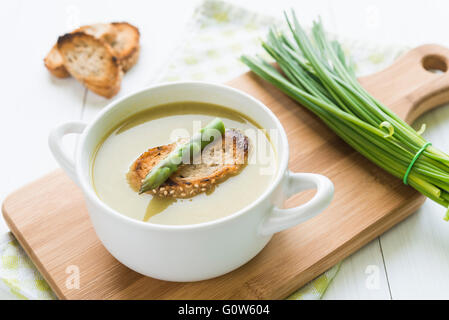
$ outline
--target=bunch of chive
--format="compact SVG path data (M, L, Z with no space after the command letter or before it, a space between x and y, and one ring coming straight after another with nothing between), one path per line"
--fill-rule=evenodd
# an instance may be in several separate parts
M276 62L282 73L267 61L259 57L242 56L241 60L256 74L271 83L322 119L333 131L356 150L376 164L414 188L424 195L447 208L449 204L449 156L431 145L416 131L368 93L358 82L354 70L354 64L344 53L339 42L328 40L320 20L314 23L309 37L299 23L293 10L290 18L285 14L291 36L274 28L270 29L267 40L261 44L265 50ZM449 221L449 210L444 218Z

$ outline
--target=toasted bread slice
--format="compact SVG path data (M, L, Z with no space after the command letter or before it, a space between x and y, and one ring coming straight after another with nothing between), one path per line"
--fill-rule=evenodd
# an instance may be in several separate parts
M59 78L66 78L70 76L69 72L67 70L64 65L63 59L58 50L57 45L58 44L55 44L45 58L44 61L46 67L50 72L50 73Z
M122 76L118 77L117 76L116 82L109 86L98 86L94 84L86 85L87 88L93 92L97 94L106 98L111 98L116 95L119 91L121 86L121 82Z
M44 61L47 68L52 74L59 78L66 78L70 76L70 74L65 67L63 59L61 55L58 50L57 44L55 44L45 58ZM72 32L83 32L92 35L97 38L102 39L108 43L114 41L116 34L116 30L111 24L107 23L100 23L96 24L83 26Z
M119 60L124 72L128 71L131 67L135 65L138 59L140 51L140 34L138 28L126 22L115 22L111 24L115 32L115 37L105 40L110 44Z
M147 192L153 195L161 197L184 198L189 198L201 193L210 191L219 183L230 177L239 173L242 168L246 165L248 156L248 139L241 131L234 129L226 129L221 148L212 143L203 150L201 157L201 162L197 164L187 164L181 165L179 169L171 175L169 179L160 186ZM142 154L131 166L127 176L128 181L133 190L137 192L141 186L141 182L152 168L177 147L175 143L152 148Z
M89 34L95 37L103 40L107 42L108 43L113 42L117 34L117 32L116 28L111 25L113 24L107 23L98 23L96 24L82 26L72 32L72 33L79 32L83 32L87 34Z
M140 35L138 29L134 26L125 22L118 23L101 23L83 26L73 31L72 33L82 32L103 40L110 45L113 50L115 56L118 58L122 68L125 72L135 65L139 57L140 47L139 43L140 39ZM69 72L65 68L63 60L59 52L56 44L50 51L45 58L44 61L47 68L54 76L61 78L65 78L70 76Z
M82 32L75 32L59 37L57 44L65 66L69 73L89 89L98 94L107 98L111 98L119 91L122 77L122 71L117 59L109 45L104 41L93 36Z

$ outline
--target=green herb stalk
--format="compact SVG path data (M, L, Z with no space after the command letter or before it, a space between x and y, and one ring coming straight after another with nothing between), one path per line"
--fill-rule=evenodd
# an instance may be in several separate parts
M340 44L336 41L330 41L327 37L320 20L314 23L309 37L299 23L293 10L291 18L285 16L291 35L271 28L262 46L275 61L282 72L260 57L241 56L241 60L256 74L271 83L322 119L333 131L356 150L373 162L395 176L402 179L417 152L427 143L420 134L367 92L359 83L355 75L353 63L344 53ZM449 207L449 156L433 146L428 146L414 164L406 182L421 193L445 207ZM449 220L449 210L444 219Z

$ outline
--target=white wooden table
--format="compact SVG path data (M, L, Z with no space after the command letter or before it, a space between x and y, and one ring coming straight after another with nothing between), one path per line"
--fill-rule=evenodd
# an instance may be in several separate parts
M13 190L55 169L57 165L46 146L49 129L64 121L76 119L90 120L108 101L87 91L73 79L60 80L50 76L43 66L42 60L57 36L77 25L103 21L128 21L137 24L142 32L142 53L138 67L131 70L124 79L119 97L148 84L152 75L167 59L172 49L177 45L181 29L190 18L198 0L125 1L28 0L0 1L0 38L2 42L0 53L1 68L0 87L2 102L0 108L0 139L1 143L0 172L0 202ZM428 200L419 211L345 260L339 273L324 296L325 299L414 299L449 298L449 224L442 221L443 209ZM369 1L343 0L335 1L252 0L238 2L243 6L265 13L280 15L284 9L295 7L300 18L307 24L318 15L322 16L327 28L333 32L355 39L362 39L381 44L399 44L411 46L433 42L449 46L449 2L445 0L434 1L388 0ZM449 107L442 107L417 121L427 123L428 129L425 135L443 150L449 151L449 111ZM0 233L9 230L0 218ZM69 137L68 145L73 147L77 141ZM9 299L10 295L0 292L0 298Z

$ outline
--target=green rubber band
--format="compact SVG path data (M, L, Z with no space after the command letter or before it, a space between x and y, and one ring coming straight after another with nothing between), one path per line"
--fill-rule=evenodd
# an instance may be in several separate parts
M415 155L407 169L405 174L403 178L403 183L406 185L408 185L408 177L415 163L420 156L425 150L428 146L432 145L432 143L428 142L415 154Z

